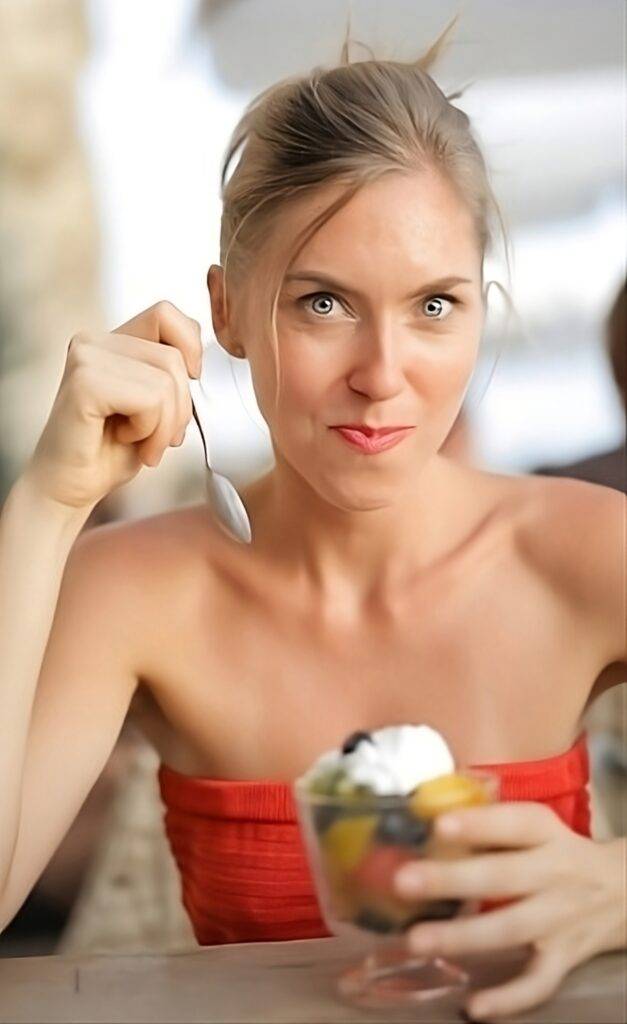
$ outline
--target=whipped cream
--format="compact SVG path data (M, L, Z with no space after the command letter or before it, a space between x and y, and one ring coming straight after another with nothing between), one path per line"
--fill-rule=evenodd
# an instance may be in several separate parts
M403 724L383 727L370 733L358 742L354 750L346 754L340 749L328 751L321 755L303 777L306 786L311 784L317 776L335 768L342 768L353 785L362 785L378 795L406 795L422 783L432 778L453 772L455 768L454 759L448 746L441 734L430 726Z

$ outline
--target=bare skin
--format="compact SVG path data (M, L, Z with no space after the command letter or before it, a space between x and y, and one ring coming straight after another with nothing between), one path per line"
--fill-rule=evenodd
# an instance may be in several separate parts
M578 481L495 474L457 463L438 454L462 404L475 365L485 313L481 265L470 215L453 190L436 176L397 175L367 186L321 228L294 259L289 274L324 273L337 283L286 279L277 308L281 391L267 338L260 329L266 265L334 194L332 188L285 209L267 238L262 265L224 301L222 268L211 266L208 278L215 335L229 352L249 359L257 399L272 436L277 465L242 493L252 524L253 544L243 548L221 533L203 506L88 531L71 554L40 679L33 670L68 547L96 500L147 465L156 467L167 444L179 445L190 416L186 375L193 375L199 351L199 325L162 303L102 339L83 338L31 466L0 522L1 580L8 618L13 602L12 580L38 537L51 586L28 582L19 591L21 612L0 637L13 663L0 695L20 737L5 756L14 802L8 818L0 929L19 907L101 771L128 709L167 765L192 776L290 781L349 731L395 722L428 721L445 733L460 764L538 759L565 751L579 732L582 711L598 692L625 679L623 495ZM432 868L427 891L489 897L501 871L527 895L513 907L439 926L440 949L489 950L520 940L536 946L536 959L519 980L469 1000L472 1012L510 1013L545 999L576 962L623 943L620 918L623 841L604 845L576 836L545 807L504 804L481 811L475 833L492 847L524 848ZM330 426L351 423L412 426L401 445L368 457L347 445ZM427 937L421 924L407 935L417 948ZM38 620L21 642L31 605ZM463 282L433 285L451 274Z
M156 553L166 537L173 550L161 575L152 563L146 588L146 640L139 684L132 706L133 719L168 765L182 773L220 778L293 780L323 751L337 745L353 728L374 728L389 722L428 721L447 736L461 764L538 759L567 750L580 731L580 718L592 692L599 692L619 667L609 668L608 635L576 607L566 579L558 579L542 536L558 525L547 520L547 511L561 505L564 511L588 485L541 478L508 477L460 467L442 458L450 499L447 543L423 570L415 570L391 593L373 598L355 621L330 622L324 604L303 579L253 550L244 549L208 523L205 507L188 509L124 528L145 533L145 551ZM267 482L262 480L242 492L255 529ZM552 714L545 714L549 692Z
M579 558L577 532L565 533L559 521L579 523L584 538L597 507L587 485L484 472L437 455L461 406L475 363L485 315L481 269L469 214L454 192L436 176L394 176L363 189L310 239L290 265L276 308L281 380L279 408L275 408L276 374L268 340L258 328L265 276L260 272L224 306L222 269L213 265L208 276L215 334L227 351L249 358L258 402L272 433L276 468L242 492L253 526L253 547L244 549L208 527L205 509L167 515L168 531L184 545L182 586L198 577L196 600L167 600L168 617L150 645L134 710L165 762L184 772L222 777L291 779L352 729L396 721L429 721L445 733L461 763L541 758L565 750L578 734L580 716L593 689L605 686L607 663L620 655L620 625L615 614L609 627L574 598L572 572ZM411 436L387 453L369 457L349 449L328 424L415 425ZM323 204L319 196L285 211L263 255L271 261ZM455 273L464 283L408 299L423 284ZM342 291L301 276L318 269L346 286ZM442 298L429 319L428 296L444 292L459 299L457 305ZM607 544L618 543L620 511L616 503L614 534ZM555 713L546 716L547 691Z

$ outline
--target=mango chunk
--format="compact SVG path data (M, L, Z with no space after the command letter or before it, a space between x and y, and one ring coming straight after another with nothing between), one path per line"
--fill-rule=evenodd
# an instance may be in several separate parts
M330 825L321 838L321 844L325 858L329 861L333 868L338 868L346 872L353 870L361 860L369 844L377 826L378 818L374 815L361 815L337 820Z
M412 813L420 818L430 820L442 813L463 807L485 804L490 802L490 796L487 786L480 780L462 774L451 773L427 781L421 784L409 798L409 806Z

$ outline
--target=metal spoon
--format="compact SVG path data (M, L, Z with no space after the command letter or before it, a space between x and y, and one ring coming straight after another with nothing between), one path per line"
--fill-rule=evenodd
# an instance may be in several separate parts
M219 523L232 538L242 543L251 543L252 533L249 519L244 505L234 485L224 476L212 470L210 463L207 443L193 397L192 404L193 415L199 430L204 450L206 467L206 490L208 502L215 513ZM203 390L199 380L191 379L189 385L198 385L201 391Z

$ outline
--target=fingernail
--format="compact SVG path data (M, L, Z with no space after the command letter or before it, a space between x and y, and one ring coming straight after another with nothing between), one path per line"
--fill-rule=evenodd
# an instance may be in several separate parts
M458 818L448 815L444 815L438 818L436 825L437 830L440 834L450 836L459 834L461 831L461 824Z
M422 888L422 875L418 868L412 866L401 868L397 873L395 879L395 886L400 895L412 896Z

